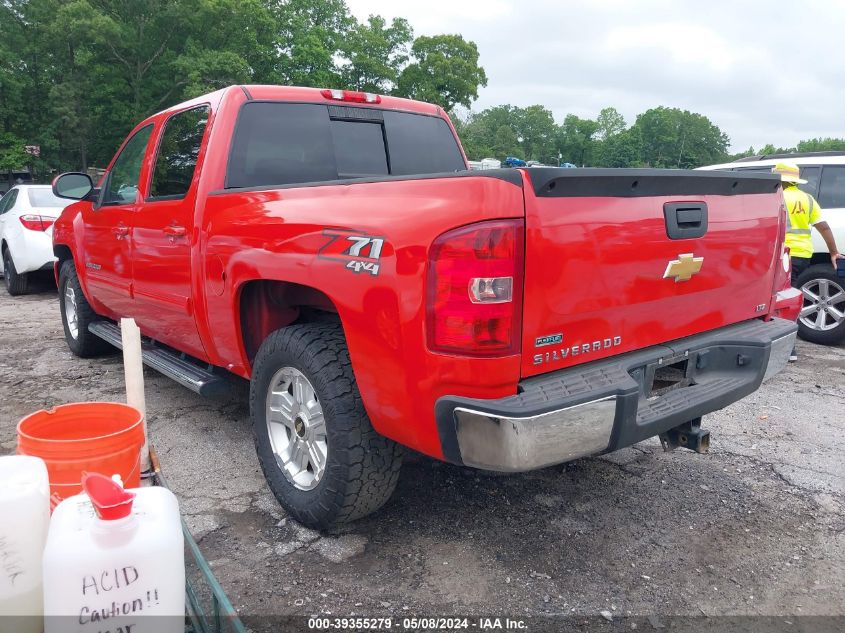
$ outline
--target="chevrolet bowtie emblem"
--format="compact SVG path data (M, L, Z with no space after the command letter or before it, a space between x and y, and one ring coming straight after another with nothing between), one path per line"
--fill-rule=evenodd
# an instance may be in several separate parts
M674 278L675 282L691 280L692 275L696 274L701 270L703 263L703 257L696 257L691 253L686 254L680 254L677 259L669 262L662 278Z

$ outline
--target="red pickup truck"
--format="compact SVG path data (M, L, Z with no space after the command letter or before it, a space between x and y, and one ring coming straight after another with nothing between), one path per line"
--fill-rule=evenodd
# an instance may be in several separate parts
M65 336L72 352L87 358L121 342L115 319L133 316L145 336L144 362L203 394L225 387L227 371L250 380L250 410L258 456L273 493L291 514L306 524L323 528L368 514L386 502L396 485L404 446L442 460L495 471L526 471L615 450L658 434L667 446L705 450L708 440L699 418L747 395L786 364L795 336L800 293L789 288L789 260L783 249L785 219L779 180L771 175L718 172L537 168L470 171L448 116L436 105L365 93L276 86L234 86L170 108L141 122L126 139L97 188L85 174L63 174L52 184L56 195L77 199L54 224L54 248Z

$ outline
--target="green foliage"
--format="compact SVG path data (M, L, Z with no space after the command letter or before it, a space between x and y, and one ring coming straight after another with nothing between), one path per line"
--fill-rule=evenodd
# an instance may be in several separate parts
M408 21L372 16L361 24L350 14L344 0L3 0L0 4L0 133L10 133L27 144L41 145L43 157L17 165L33 164L43 181L53 171L106 165L127 133L144 117L189 98L237 83L286 84L359 89L374 92L403 94L399 84L404 73L406 90L450 109L456 102L469 106L486 80L475 45L455 35L414 38ZM431 81L438 72L449 75L449 81Z
M24 141L18 137L8 133L0 133L0 174L21 168L29 163L31 158L24 150Z
M639 115L633 127L638 130L641 141L641 157L644 163L653 167L692 168L703 165L721 162L727 157L728 137L707 118L699 114L675 108L658 107L649 110Z
M600 112L596 120L597 126L596 135L596 139L600 141L605 141L614 136L622 132L626 129L626 123L623 116L614 107L605 107Z
M802 141L797 144L796 151L799 152L836 151L845 151L845 139L825 138L816 138Z
M594 164L594 156L597 144L595 138L598 128L597 121L582 119L570 113L565 118L563 123L560 127L558 135L558 148L563 162L568 162L580 166L587 166Z
M344 85L356 90L377 93L391 92L397 85L401 71L408 61L413 32L408 22L400 18L394 18L389 27L382 16L370 16L367 23L354 25L349 31L343 47L343 51L348 61L343 65L341 72Z
M469 106L477 98L478 87L488 85L485 71L478 64L479 55L475 43L466 41L459 35L438 35L433 37L424 36L418 37L414 42L411 49L413 61L403 69L399 76L395 94L402 96L440 104L446 111L450 111L457 105Z
M607 138L597 145L595 164L605 167L637 167L642 166L642 142L638 129L631 128L615 134Z
M548 163L557 161L556 138L557 127L550 111L539 105L534 105L523 108L507 105L503 105L488 109L480 113L471 115L462 128L461 137L468 155L475 157L503 157L511 155Z

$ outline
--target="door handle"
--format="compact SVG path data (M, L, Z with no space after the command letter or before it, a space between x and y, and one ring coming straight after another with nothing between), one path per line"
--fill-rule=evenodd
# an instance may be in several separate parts
M163 229L164 233L170 238L185 237L187 233L185 227L181 226L174 225L170 225Z
M120 225L119 225L112 228L112 232L118 240L122 239L128 235L129 231L129 227Z
M667 234L670 239L687 239L703 237L707 233L708 227L708 211L707 204L703 202L684 202L680 203L665 203L663 207Z

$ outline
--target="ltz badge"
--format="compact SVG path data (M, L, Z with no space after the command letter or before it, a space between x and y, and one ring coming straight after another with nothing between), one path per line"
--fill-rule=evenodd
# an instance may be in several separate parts
M564 360L571 356L584 355L616 347L621 346L622 340L621 336L614 336L585 343L581 343L574 345L563 347L555 347L543 353L538 353L533 356L533 364L537 365ZM547 341L551 340L555 343L561 342L562 334L556 334L535 338L535 347L544 347L553 344Z

